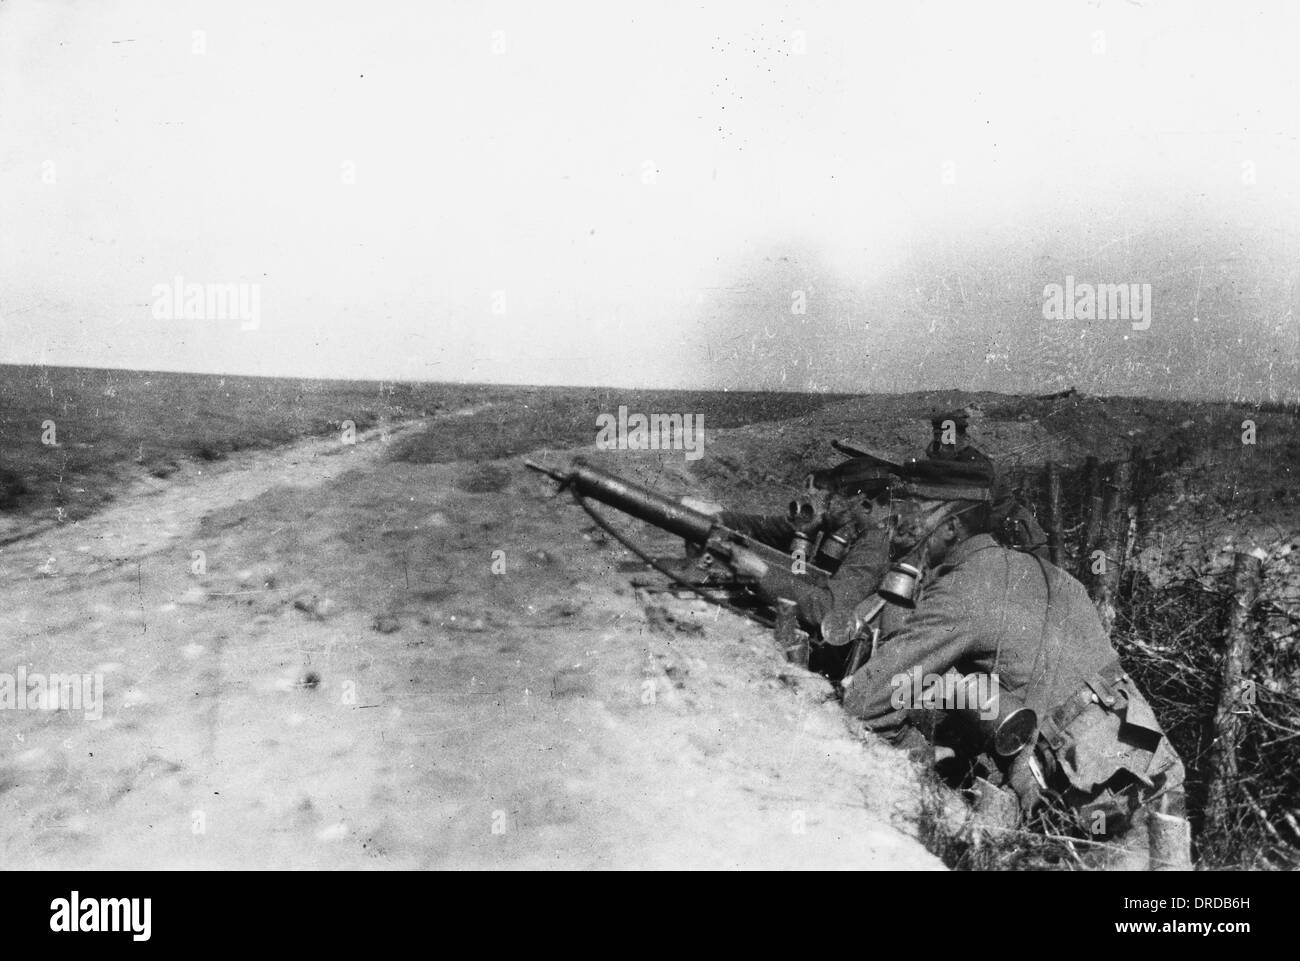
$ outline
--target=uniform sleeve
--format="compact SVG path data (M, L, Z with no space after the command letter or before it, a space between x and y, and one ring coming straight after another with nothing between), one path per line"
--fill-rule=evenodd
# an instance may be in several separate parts
M889 535L885 529L877 526L868 529L855 539L836 572L830 579L828 589L816 592L800 605L800 616L819 626L832 609L851 610L877 590L888 566L889 558Z
M898 675L909 676L907 691L911 691L910 676L917 666L923 679L928 674L941 675L980 649L980 597L970 579L957 570L929 584L915 609L898 630L882 641L873 657L855 673L845 691L844 708L867 722L869 727L888 737L906 724L909 711L916 707L909 699L901 704L894 703L895 679Z
M836 572L829 580L827 588L817 588L787 571L775 571L759 581L758 590L770 600L780 596L796 599L798 620L809 630L816 630L832 609L850 610L877 590L888 563L889 540L887 531L874 526L855 539Z

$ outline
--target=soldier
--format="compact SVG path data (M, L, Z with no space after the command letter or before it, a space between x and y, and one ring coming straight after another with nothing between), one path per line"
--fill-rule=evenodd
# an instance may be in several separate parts
M1099 840L1122 841L1119 866L1143 866L1146 861L1146 828L1153 804L1165 815L1182 816L1184 768L1137 686L1120 665L1090 598L1076 579L1038 558L1000 546L990 534L992 470L979 461L929 460L903 464L896 499L896 535L902 548L921 538L930 568L915 609L899 628L883 639L872 659L845 682L844 707L892 743L908 747L924 741L913 724L919 705L908 703L902 678L939 676L954 670L967 677L982 675L996 685L999 717L1022 705L1035 712L1024 751L1000 762L1024 812L1032 810L1049 792L1080 812ZM1165 857L1186 867L1187 852L1183 847Z
M1018 499L1005 477L998 477L995 471L990 532L1005 544L1047 560L1050 554L1047 535L1037 521L1032 511ZM932 440L925 453L928 459L981 463L993 466L992 459L968 441L969 414L964 410L931 413Z
M814 634L832 609L850 610L874 592L888 565L890 540L886 525L889 479L884 471L865 471L862 465L850 460L834 469L812 472L808 485L824 493L821 509L801 509L797 501L786 516L727 511L715 504L684 497L681 503L717 518L722 525L745 533L778 550L791 552L791 566L778 570L738 557L738 570L756 578L757 593L771 598L797 596L796 613L803 628ZM825 590L799 584L799 563L813 563L813 556L795 554L799 542L811 545L820 534L823 544L836 537L844 552Z
M924 453L928 459L941 460L977 461L991 464L991 459L972 445L967 438L967 431L969 424L969 414L964 410L932 413L929 418L932 428L932 440Z

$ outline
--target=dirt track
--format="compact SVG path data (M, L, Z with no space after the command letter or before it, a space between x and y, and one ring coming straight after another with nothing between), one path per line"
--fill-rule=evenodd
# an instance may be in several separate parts
M250 867L845 867L938 868L906 827L915 802L902 759L854 737L821 679L784 666L763 630L696 603L634 592L613 548L591 543L587 519L510 461L495 465L390 463L377 430L350 447L316 439L146 483L100 514L0 548L6 671L100 673L104 682L103 717L92 721L73 711L4 711L0 748L0 865L7 868ZM202 551L206 572L194 573L195 551ZM390 427L394 438L423 424ZM497 550L505 572L490 569Z

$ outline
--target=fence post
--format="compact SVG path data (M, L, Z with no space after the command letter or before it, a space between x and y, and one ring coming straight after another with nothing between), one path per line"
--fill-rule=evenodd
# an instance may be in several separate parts
M1046 465L1048 516L1048 541L1050 561L1057 567L1062 567L1064 559L1062 529L1061 499L1062 495L1061 480L1058 465L1053 461L1049 460Z
M1102 513L1101 486L1101 476L1098 459L1090 454L1085 461L1083 491L1083 508L1082 512L1084 519L1079 550L1077 571L1079 580L1088 586L1090 593L1095 597L1094 579L1091 573L1091 553L1098 540Z
M1103 520L1100 541L1096 548L1103 551L1105 556L1095 580L1094 600L1107 633L1112 629L1116 618L1116 604L1123 565L1125 541L1128 533L1128 502L1131 496L1133 465L1128 460L1115 464L1111 482L1106 487L1102 510Z
M1219 699L1214 718L1214 739L1212 743L1208 795L1206 804L1205 835L1213 841L1222 838L1228 824L1228 793L1237 778L1237 749L1244 726L1244 716L1249 715L1254 698L1245 678L1250 669L1252 634L1250 617L1258 597L1263 567L1261 558L1254 554L1238 552L1234 555L1233 576L1233 605L1222 663Z

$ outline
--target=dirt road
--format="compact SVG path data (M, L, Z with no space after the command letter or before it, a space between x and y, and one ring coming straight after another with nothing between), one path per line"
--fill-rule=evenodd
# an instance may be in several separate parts
M388 462L378 429L351 445L316 439L148 481L100 514L0 548L5 673L100 675L103 710L0 710L0 864L7 868L880 867L935 868L939 865L908 832L908 771L898 757L854 739L821 680L783 665L765 632L701 604L634 591L614 549L593 543L587 520L513 463L418 465ZM392 440L428 425L408 422L385 429Z

